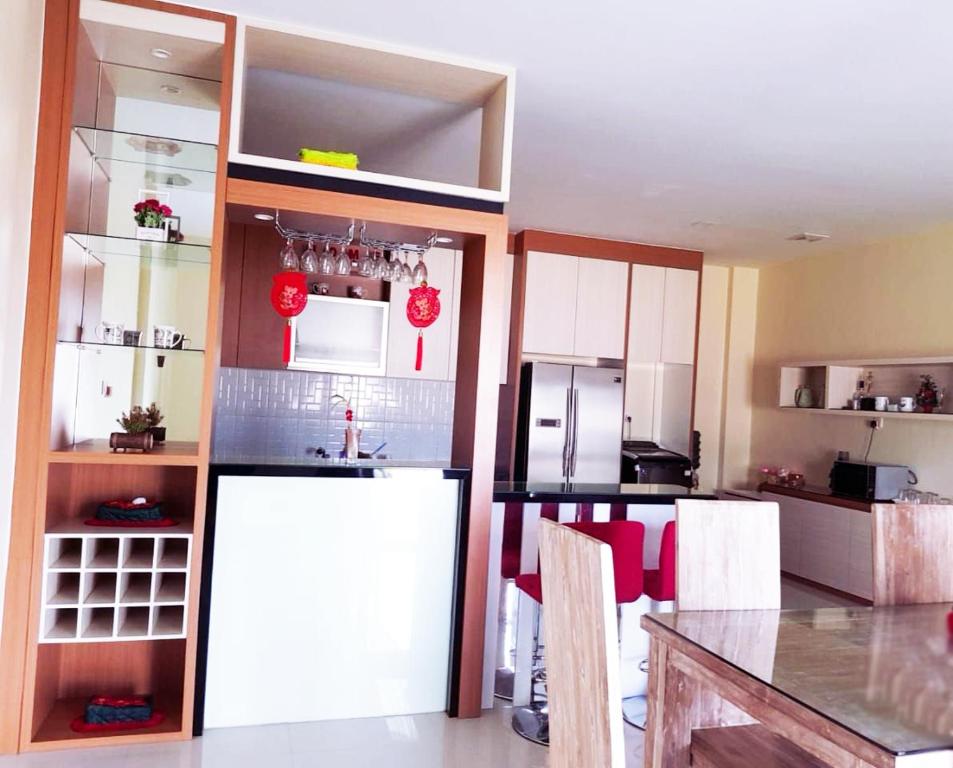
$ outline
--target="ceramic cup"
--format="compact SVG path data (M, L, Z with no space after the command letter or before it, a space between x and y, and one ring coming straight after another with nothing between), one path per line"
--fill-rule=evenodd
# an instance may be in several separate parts
M95 329L95 335L101 341L107 344L123 344L124 326L121 324L105 322L100 323Z
M165 348L169 349L174 348L182 342L184 335L176 330L175 326L166 326L156 325L154 328L154 346L158 348Z
M889 398L885 396L875 396L874 401L875 411L886 411L889 403Z
M122 335L122 343L126 346L138 346L141 342L142 332L137 330L125 330Z
M914 397L910 396L904 396L899 398L899 410L903 412L913 412L915 408L915 401Z

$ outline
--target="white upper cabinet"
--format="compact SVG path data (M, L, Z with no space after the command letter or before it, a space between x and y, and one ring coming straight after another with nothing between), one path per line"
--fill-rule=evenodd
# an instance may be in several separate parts
M530 354L539 354L620 359L624 357L627 272L627 263L530 251L527 255L522 352Z
M578 266L578 284L576 300L575 337L573 352L576 356L620 359L624 357L627 279L629 266L627 262L580 258Z
M664 301L661 352L661 362L694 365L695 353L696 325L698 286L698 272L693 270L666 268L665 275Z
M633 265L632 270L631 301L629 322L628 363L655 363L661 361L662 331L666 267L640 265Z
M456 345L450 341L457 332L459 313L459 280L457 263L460 259L458 252L450 249L434 248L427 253L425 260L428 268L429 284L440 291L441 314L429 328L423 329L423 357L421 371L415 370L418 329L411 325L406 316L406 306L412 284L392 282L390 295L391 315L387 348L387 377L447 380L451 378L451 362L454 373Z
M573 355L575 341L577 293L579 262L579 257L530 251L527 255L522 350L529 353L561 355Z

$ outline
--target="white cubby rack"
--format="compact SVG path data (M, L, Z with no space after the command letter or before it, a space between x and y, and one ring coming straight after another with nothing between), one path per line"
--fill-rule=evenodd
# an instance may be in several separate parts
M42 597L39 643L95 642L185 638L193 537L190 529L184 525L162 528L99 528L77 524L45 534Z

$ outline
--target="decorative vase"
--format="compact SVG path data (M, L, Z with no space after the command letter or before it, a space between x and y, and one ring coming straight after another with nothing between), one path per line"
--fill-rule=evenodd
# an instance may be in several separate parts
M148 431L152 434L155 444L161 444L165 442L166 438L166 427L162 426L152 426Z
M144 452L148 452L154 447L154 438L152 433L148 431L134 433L116 432L110 433L109 444L114 453L120 450L126 451L131 450L138 450Z
M136 226L136 239L149 241L164 242L168 239L167 227L144 227Z

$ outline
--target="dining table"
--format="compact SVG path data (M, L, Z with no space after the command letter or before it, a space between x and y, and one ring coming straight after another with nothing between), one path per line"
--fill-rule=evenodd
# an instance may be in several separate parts
M640 623L650 636L648 711L644 755L647 768L682 768L690 765L692 730L757 724L809 753L821 763L837 768L898 767L903 768L953 768L953 638L948 627L949 603L900 606L865 606L791 610L684 611L646 614Z

